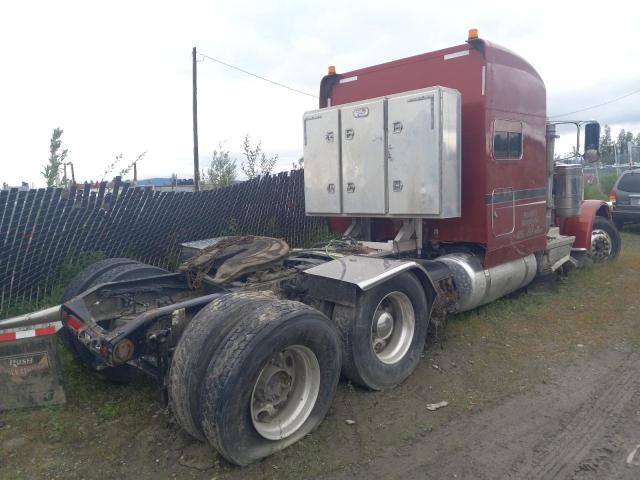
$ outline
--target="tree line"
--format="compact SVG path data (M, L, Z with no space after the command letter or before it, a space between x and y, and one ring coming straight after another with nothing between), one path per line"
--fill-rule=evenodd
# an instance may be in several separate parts
M62 149L62 135L64 131L60 128L54 128L52 134L50 141L50 153L47 162L43 167L42 173L47 187L63 187L67 188L75 181L74 166L72 161L66 161L69 149ZM97 183L107 180L116 170L118 176L123 177L131 172L132 168L136 172L137 165L145 156L147 152L142 152L131 162L123 164L124 156L123 154L116 155L113 161L107 165L102 176ZM67 165L69 167L71 178L68 177ZM134 173L134 180L138 180L136 179ZM90 183L94 183L92 179Z
M630 142L634 146L640 147L640 132L634 135L633 131L620 130L616 139L614 140L611 133L611 129L609 125L605 125L600 140L600 154L601 162L605 164L615 164L617 155L619 163L629 163L629 154L628 147Z
M226 148L224 142L219 143L218 149L214 150L209 166L200 173L202 182L211 185L215 188L232 185L237 180L239 168L249 180L272 172L278 159L278 155L267 155L262 148L262 142L258 141L254 146L251 141L250 137L247 133L243 138L242 153L242 158L239 163L237 159L231 157L230 151ZM62 149L62 138L63 130L59 128L54 128L51 136L49 157L41 172L45 180L47 187L69 187L74 178L68 179L66 166L73 168L72 162L66 162L69 149ZM108 180L111 175L115 173L121 178L130 173L132 169L136 172L137 163L143 159L147 152L143 152L132 161L127 164L124 160L123 154L116 155L113 161L107 165L100 181ZM178 183L178 175L174 173L171 176L171 181L174 186ZM293 163L293 169L301 168L303 162L301 158L297 164Z
M221 187L228 186L234 183L238 175L238 163L237 159L231 158L229 150L225 148L224 142L220 142L218 148L213 153L212 159L208 168L201 173L201 178L203 182L211 185L216 188ZM253 147L249 136L247 133L243 140L243 147L242 158L239 167L249 180L272 172L278 159L278 155L268 156L262 149L262 145L260 141Z
M255 146L252 145L249 135L247 133L243 139L242 152L242 156L239 165L237 159L232 159L228 150L223 142L219 143L218 149L214 150L211 162L208 168L202 172L201 177L202 181L216 188L232 185L236 180L238 175L238 166L247 178L251 179L272 173L279 155L268 156L262 149L262 144L259 140ZM296 170L303 167L303 158L300 158L297 162L292 164L292 169Z

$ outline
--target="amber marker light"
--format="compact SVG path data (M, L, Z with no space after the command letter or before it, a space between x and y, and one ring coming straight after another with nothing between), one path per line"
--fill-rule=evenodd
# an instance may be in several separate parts
M473 28L468 30L468 40L473 40L478 39L478 30L477 28Z
M336 73L336 67L332 65L331 64L328 68L328 74L331 75L337 74Z

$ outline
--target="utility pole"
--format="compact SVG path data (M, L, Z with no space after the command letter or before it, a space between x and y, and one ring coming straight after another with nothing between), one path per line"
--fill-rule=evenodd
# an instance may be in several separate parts
M198 140L197 111L197 72L196 47L193 47L192 52L192 70L193 92L193 144L194 166L194 190L198 192L200 188L199 183L199 163Z

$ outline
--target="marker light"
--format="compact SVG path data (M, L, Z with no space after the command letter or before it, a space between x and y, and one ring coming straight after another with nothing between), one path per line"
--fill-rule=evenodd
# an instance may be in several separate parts
M477 28L473 28L468 30L468 40L473 40L478 39L478 30Z
M336 74L336 67L332 65L328 67L328 73L329 75L333 75Z

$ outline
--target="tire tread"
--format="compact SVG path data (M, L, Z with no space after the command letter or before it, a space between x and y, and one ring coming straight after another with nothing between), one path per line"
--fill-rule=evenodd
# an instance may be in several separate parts
M217 335L224 337L233 326L236 317L243 315L248 309L252 309L265 303L273 301L273 297L257 292L239 292L220 296L209 303L191 320L182 335L172 358L168 381L170 402L174 415L183 429L193 437L201 441L206 441L200 422L200 410L194 408L200 401L200 390L205 378L197 378L204 374L211 358L224 341L224 338L211 337Z

